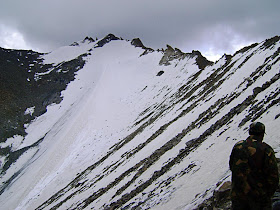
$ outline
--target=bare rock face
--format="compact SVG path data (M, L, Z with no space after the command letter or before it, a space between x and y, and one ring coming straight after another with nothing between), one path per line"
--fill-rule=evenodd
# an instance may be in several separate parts
M146 48L143 44L141 40L138 38L136 38L132 40L131 43L133 46L143 48L143 49Z
M170 61L174 60L175 59L182 58L182 56L183 54L178 51L176 51L169 45L167 45L167 48L164 52L164 54L162 58L159 63L161 65L170 65Z
M151 48L146 47L139 38L136 38L131 41L131 45L136 46L134 47L139 47L145 50L140 56L140 57L146 55L146 54L154 52L155 51Z
M166 66L171 64L170 62L174 60L182 60L186 58L196 58L196 64L197 64L199 68L203 70L205 67L213 64L213 62L209 61L198 51L192 51L192 53L184 53L179 49L175 48L174 50L170 45L167 45L167 49L165 51L164 49L164 54L162 58L159 63L160 65L164 65Z
M45 65L40 57L44 54L32 51L22 50L11 50L0 48L0 97L1 101L0 106L0 114L1 118L0 123L0 143L15 135L26 136L24 125L30 122L47 111L47 106L54 103L59 104L62 100L61 91L65 90L70 81L74 80L75 73L83 67L86 62L82 59L87 55L82 55L70 61L61 62L60 64L56 65L49 64ZM37 143L27 148L16 151L11 151L11 148L7 147L3 148L0 147L0 156L8 156L8 159L2 168L2 174L6 171L12 163L16 161L23 153L31 147L38 145L42 141L38 139ZM31 107L35 107L33 114L26 114L25 110ZM41 77L39 76L41 72L51 71L50 73Z
M101 40L97 42L96 47L95 45L96 49L98 47L102 47L106 44L113 40L119 40L121 39L112 34L109 34Z

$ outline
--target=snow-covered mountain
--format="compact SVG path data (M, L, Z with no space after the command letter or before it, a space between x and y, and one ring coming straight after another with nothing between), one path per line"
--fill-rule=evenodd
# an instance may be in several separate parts
M89 38L46 54L40 54L36 52L1 49L1 103L0 107L1 119L1 135L0 152L1 174L0 203L1 209L136 209L193 209L207 198L211 197L215 189L230 178L228 163L230 152L236 142L247 137L249 124L253 121L262 121L266 126L265 141L275 149L276 156L280 158L280 102L280 37L277 36L241 49L232 56L225 55L215 63L210 62L197 51L185 53L168 45L166 50L155 50L145 47L138 38L128 42L111 34L100 40Z

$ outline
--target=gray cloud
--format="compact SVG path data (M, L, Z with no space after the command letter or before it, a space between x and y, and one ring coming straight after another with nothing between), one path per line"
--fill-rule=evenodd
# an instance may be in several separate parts
M177 0L155 0L151 1L145 0L140 1L134 0L50 0L46 1L30 0L25 1L19 0L15 0L11 1L1 0L0 17L0 26L12 29L17 32L23 37L25 44L41 51L48 51L64 45L68 45L75 41L78 41L87 36L102 38L109 33L113 33L126 39L131 39L137 37L141 39L146 46L154 48L165 48L166 43L178 48L186 52L193 50L199 50L203 53L232 53L240 46L254 42L258 42L276 35L280 35L280 16L279 12L280 6L280 0L274 0L267 1L259 0L236 1L214 0L199 0L195 1ZM0 32L0 37L4 37L3 28Z

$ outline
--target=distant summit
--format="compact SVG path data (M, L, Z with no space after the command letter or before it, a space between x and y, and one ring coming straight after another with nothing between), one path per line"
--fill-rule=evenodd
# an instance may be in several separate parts
M97 48L98 47L102 47L106 44L113 40L119 40L121 39L112 34L108 34L108 35L104 37L104 38L97 42L98 43L94 46Z
M140 47L144 49L146 48L143 44L141 40L138 38L136 38L132 40L131 43L132 45L136 47Z

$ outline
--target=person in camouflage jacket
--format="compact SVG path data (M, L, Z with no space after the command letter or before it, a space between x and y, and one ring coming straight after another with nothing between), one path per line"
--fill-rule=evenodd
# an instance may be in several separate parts
M279 181L278 169L274 151L268 144L262 142L265 132L265 125L259 122L255 122L250 125L249 134L250 136L245 140L237 142L233 148L230 157L229 165L232 172L232 188L231 193L232 205L232 209L244 210L248 210L252 209L257 210L271 209L271 198L277 189Z

